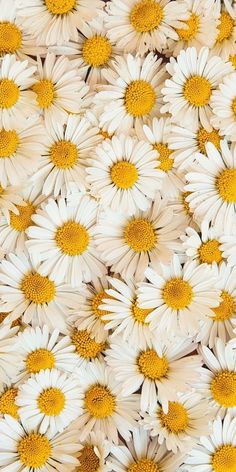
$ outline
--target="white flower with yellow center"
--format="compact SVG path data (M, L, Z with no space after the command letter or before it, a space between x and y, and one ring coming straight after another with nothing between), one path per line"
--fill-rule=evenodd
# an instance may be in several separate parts
M136 429L139 416L138 412L139 406L139 394L134 394L128 398L124 398L121 393L122 387L115 377L111 370L100 362L96 361L88 365L86 369L80 369L77 374L83 393L83 405L84 413L76 420L75 425L80 431L80 440L84 442L92 430L95 434L99 431L103 433L108 440L118 444L118 434L126 441L130 439L130 432Z
M87 368L88 364L97 360L102 363L104 359L105 350L108 345L108 333L105 338L100 342L97 341L92 332L88 329L82 329L72 328L70 335L70 342L75 350L75 354L77 359L76 367L78 367L78 371L79 373L82 366L85 370Z
M145 271L149 263L154 267L158 266L159 262L168 263L173 255L173 251L180 248L178 240L181 231L180 220L174 217L172 209L166 207L166 200L162 200L159 195L156 195L155 200L152 204L151 208L145 212L137 211L134 216L130 217L123 213L113 212L109 209L102 213L96 231L96 243L101 254L103 260L111 265L114 272L119 273L124 278L130 279L134 276L137 281L143 280Z
M106 361L114 373L116 378L121 384L122 388L121 392L126 398L140 389L141 394L140 403L140 409L142 412L155 410L157 401L162 403L164 411L168 412L168 402L175 399L176 392L185 392L199 377L199 370L201 367L201 359L199 355L188 355L196 349L196 345L190 340L176 337L171 337L164 341L160 335L150 346L145 349L141 349L138 345L130 345L117 336L111 344L111 348L107 350Z
M47 324L51 331L57 327L61 333L67 333L67 326L66 317L68 310L77 306L77 294L74 288L68 285L59 284L51 277L43 275L39 266L32 263L29 257L24 254L16 255L11 253L6 260L2 261L0 267L0 293L2 301L1 310L4 313L9 313L7 320L10 322L15 320L21 316L24 323L32 323L33 327Z
M196 260L200 264L206 263L210 265L214 264L220 264L224 260L223 253L220 240L222 233L218 231L213 227L209 226L209 224L205 219L199 228L195 229L191 227L187 227L185 231L186 234L182 235L181 238L183 242L183 247L184 253L192 260Z
M111 134L118 129L128 135L130 128L132 128L136 121L143 123L148 117L153 116L158 113L162 100L161 90L166 76L166 70L162 63L161 59L156 60L156 56L152 53L149 53L144 60L139 57L135 57L130 54L124 57L118 56L112 61L109 69L104 69L103 74L109 85L99 85L99 92L94 99L95 103L103 106L104 111L101 115L100 119L101 127L106 126L109 134Z
M235 72L225 77L224 76L222 83L219 84L219 88L212 94L212 98L211 103L214 115L211 120L213 126L219 128L221 134L223 134L232 141L236 142L236 72Z
M110 451L111 445L105 438L104 434L99 431L95 432L97 433L91 432L84 442L79 445L78 452L78 459L80 463L79 467L76 468L76 472L104 472L108 470L106 464L108 455Z
M27 233L29 240L27 246L29 252L43 262L41 266L41 273L44 275L50 275L55 281L60 282L65 281L71 285L79 287L83 281L89 282L95 278L103 276L106 272L106 268L99 259L94 244L95 225L98 211L98 205L96 201L86 195L78 193L75 200L72 194L69 204L64 198L60 198L57 203L51 198L42 211L38 211L32 218L35 225L28 228Z
M222 234L221 239L221 248L223 252L223 257L226 258L229 265L234 267L235 265L236 267L236 245L235 236L233 235Z
M18 364L21 357L19 356L17 360L16 352L18 348L18 342L16 336L15 336L18 331L18 327L12 327L4 321L4 323L0 327L0 387L2 388L4 383L8 383L18 372Z
M191 47L181 51L176 60L172 59L166 67L172 78L166 80L165 86L162 90L163 95L163 99L166 104L160 109L164 113L169 112L172 116L174 121L179 124L188 126L190 122L196 127L200 121L201 126L208 131L212 130L210 123L212 112L210 103L213 91L218 85L224 75L230 73L232 69L229 63L225 63L221 58L217 56L209 57L209 48L203 47L198 53L196 48Z
M154 199L156 192L161 188L163 175L156 166L156 154L150 145L144 141L121 134L103 142L101 145L96 148L95 156L88 160L87 172L88 172L87 180L91 185L91 193L99 198L101 206L108 207L115 211L123 211L129 215L133 215L137 209L145 211L150 207L152 198Z
M216 41L212 51L214 55L222 57L222 59L227 61L230 55L235 55L236 28L236 16L232 9L225 9L225 0L222 3L220 0L216 0L214 8L212 14L218 18L217 33Z
M20 193L23 187L19 186L10 186L3 188L0 184L0 215L6 217L4 218L9 219L10 212L15 213L13 214L19 215L19 211L17 208L18 205L24 205L23 199Z
M9 382L1 385L0 392L0 419L2 419L5 415L9 415L14 418L18 420L19 420L18 407L16 403L16 398L18 394L18 390L17 386Z
M79 463L76 457L79 445L78 434L78 430L67 428L65 432L54 435L48 432L45 434L40 434L38 430L32 426L28 427L26 423L21 423L7 415L0 423L0 466L2 470L10 470L30 472L34 471L41 472L49 471L50 472L60 472L64 470L71 472L75 470L75 466Z
M186 191L192 192L188 195L187 199L196 219L201 221L206 220L210 222L215 226L217 230L222 231L222 228L226 228L228 234L232 234L236 229L236 148L232 147L230 148L225 140L221 142L221 152L218 152L212 143L206 144L207 152L207 157L196 153L196 163L191 172L187 173L186 178L189 183L185 187Z

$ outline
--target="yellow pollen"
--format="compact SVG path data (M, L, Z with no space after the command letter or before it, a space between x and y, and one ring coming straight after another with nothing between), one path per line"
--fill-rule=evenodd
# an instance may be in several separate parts
M236 119L236 98L234 98L232 102L232 108Z
M111 57L112 50L112 46L108 39L103 36L97 35L92 37L85 40L82 51L84 61L88 64L93 67L99 67L105 65Z
M127 225L124 230L124 238L126 243L136 252L149 251L153 249L156 243L157 239L155 232L151 223L147 219L137 218L139 219L134 219L130 221Z
M103 419L101 418L106 418L113 415L116 405L115 397L114 396L107 387L102 385L98 384L90 387L87 391L85 395L85 407L92 417Z
M76 0L44 0L45 4L45 5L49 11L52 15L63 15L72 12L76 5Z
M0 22L0 54L13 54L21 47L22 41L22 34L19 28L13 23L7 21L5 22Z
M217 28L218 30L217 42L220 43L226 40L230 39L231 36L233 32L234 25L234 21L233 19L228 12L224 11L221 14L220 18L220 22Z
M111 179L112 181L118 188L123 189L128 189L132 187L137 182L138 178L138 172L134 164L131 163L126 161L121 161L114 164L111 169Z
M183 192L181 195L181 202L186 215L189 216L193 215L192 214L192 212L189 205L188 201L186 199L190 194L190 192Z
M236 447L230 444L219 446L216 450L212 455L211 462L213 472L236 472Z
M25 202L28 204L25 206L16 205L17 210L18 208L19 214L17 215L10 211L10 223L11 227L15 229L17 231L22 232L26 230L29 226L33 224L31 217L35 213L35 209L34 205L30 202Z
M76 472L98 472L100 464L100 463L99 459L94 450L94 447L91 445L85 445L81 451L80 452L80 456L78 457L80 464L76 469Z
M178 34L180 39L184 41L189 41L195 38L199 30L199 16L193 13L192 13L189 19L182 22L186 24L187 28L185 29L176 29L177 34Z
M229 293L226 291L222 291L221 294L222 301L218 307L211 309L214 311L215 315L213 319L216 321L224 321L230 319L234 314L236 311L236 301L234 297Z
M155 461L151 459L143 458L132 464L128 467L127 472L161 472L161 471L158 465Z
M46 349L42 348L35 350L28 354L25 362L26 364L26 368L28 373L32 373L34 374L40 372L40 370L51 369L55 366L55 360L54 356L51 352Z
M30 470L39 468L45 465L50 456L51 452L51 446L49 441L47 437L43 435L36 433L31 433L24 437L19 441L17 449L18 451L19 459L23 465L29 468Z
M163 299L167 306L175 310L183 309L190 305L192 301L193 297L193 292L192 288L188 282L182 279L177 277L178 278L173 278L166 282L162 292Z
M7 158L14 154L17 150L19 142L19 139L17 134L15 130L11 130L7 131L5 129L1 129L0 132L0 158Z
M152 86L148 82L144 80L134 80L127 86L124 98L125 105L127 113L136 117L142 116L150 113L153 108L155 104L156 99L156 95L154 90Z
M61 252L70 256L77 256L82 254L88 248L89 242L89 235L87 229L82 225L74 221L67 221L63 226L58 228L55 235L55 240L58 247L60 248Z
M217 403L226 408L232 407L236 407L236 372L230 371L221 371L216 373L211 383L211 392L214 399Z
M18 318L11 323L11 327L21 326L21 317ZM0 324L2 323L9 314L10 313L4 313L0 312Z
M236 68L236 53L235 55L231 55L229 56L229 60L232 64L235 70Z
M159 164L158 169L163 170L161 171L167 172L171 170L173 166L174 160L174 159L170 157L173 151L169 149L167 145L160 143L156 143L153 147L154 149L158 151L159 155L158 156L158 161L160 161L160 166Z
M14 106L18 100L20 92L18 87L16 83L12 80L7 79L3 79L1 80L0 81L0 108L10 108Z
M203 263L212 264L213 262L220 263L222 260L222 252L219 248L220 244L217 240L213 239L201 244L201 245L198 250L198 254L200 262Z
M33 273L33 272L24 276L23 280L22 280L20 289L24 293L25 299L36 304L40 304L49 303L53 300L56 292L54 282L48 279L48 277L40 275L39 273Z
M63 140L62 140L53 144L50 149L49 155L51 160L54 165L60 169L67 169L72 167L76 164L78 160L79 154L78 150L75 144L69 141Z
M76 350L77 353L81 356L86 359L94 359L98 357L105 349L106 346L105 343L98 343L91 337L90 333L86 330L79 330L75 329L72 334L71 339L72 344L75 346Z
M206 148L205 146L207 142L211 142L219 151L220 149L220 139L219 133L218 131L214 129L210 132L207 131L203 128L202 128L198 131L197 136L197 138L199 150L202 154L206 155Z
M169 432L170 433L177 434L186 431L189 422L187 410L185 408L181 403L175 402L169 402L168 407L168 413L164 413L162 409L159 414L161 423L163 427L165 427Z
M146 321L146 319L149 313L150 313L154 310L152 309L146 309L140 308L137 304L137 300L135 300L132 305L132 315L135 321L136 321L142 324L148 324Z
M163 8L154 0L141 0L135 4L131 10L130 15L130 22L134 29L139 33L143 33L151 31L157 28L160 24L164 16Z
M42 413L48 416L58 416L63 410L65 406L65 396L63 392L59 389L57 388L48 388L43 391L39 396L37 400L38 407L41 413Z
M167 359L163 356L164 357L159 357L156 352L152 349L150 349L141 353L137 359L137 365L140 373L144 375L144 377L153 380L157 380L167 376L169 369L169 365Z
M52 84L51 80L46 79L42 79L34 84L32 87L33 92L35 92L37 96L36 99L40 108L48 108L53 102L56 97L56 96L53 83Z
M108 321L102 319L103 316L108 314L111 312L104 310L100 310L102 309L98 308L103 302L104 297L105 298L110 298L110 299L114 298L110 296L104 291L99 291L94 297L91 302L91 307L93 315L102 322L105 323Z
M192 106L199 107L204 106L209 104L210 99L212 90L211 89L211 84L207 78L200 76L196 75L187 79L185 83L183 92L185 98Z
M234 169L226 169L220 173L220 174L216 179L216 188L219 193L219 194L223 200L229 203L236 203L236 168Z
M0 412L2 415L7 414L11 416L16 419L20 418L19 417L18 412L18 407L15 402L18 393L18 389L16 388L8 388L0 397Z
M97 133L105 139L111 139L113 135L114 134L110 134L106 131L102 129L99 129L101 130Z

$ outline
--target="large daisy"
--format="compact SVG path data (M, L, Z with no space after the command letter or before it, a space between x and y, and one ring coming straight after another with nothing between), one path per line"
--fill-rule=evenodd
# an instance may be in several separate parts
M213 11L213 14L218 17L217 34L216 41L212 51L216 55L221 56L223 60L229 60L229 58L235 55L236 29L236 23L235 21L236 17L235 12L232 6L232 0L224 0L221 2L220 0L216 0Z
M17 360L16 351L18 344L15 336L18 331L18 327L12 327L8 324L4 325L0 326L0 386L2 387L4 382L5 383L9 382L17 373L18 371L18 367L19 357Z
M85 370L87 368L88 364L97 360L98 362L103 363L104 358L105 350L108 346L108 341L109 339L107 331L106 333L106 337L100 342L97 341L92 332L88 329L82 329L72 328L70 332L70 342L75 350L75 354L77 359L76 365L78 372L82 366Z
M213 126L219 128L221 134L223 134L232 141L236 141L236 72L223 78L223 82L219 84L219 87L212 95L211 105L213 110L214 115L211 120Z

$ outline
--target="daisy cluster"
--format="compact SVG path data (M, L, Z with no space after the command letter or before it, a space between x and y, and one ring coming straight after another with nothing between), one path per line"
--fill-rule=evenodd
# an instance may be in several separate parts
M236 0L0 0L0 469L5 472L236 472Z

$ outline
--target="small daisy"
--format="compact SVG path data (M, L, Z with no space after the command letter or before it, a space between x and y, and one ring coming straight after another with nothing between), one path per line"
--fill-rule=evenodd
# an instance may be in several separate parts
M196 345L189 340L182 338L169 338L165 341L160 337L153 342L151 347L143 350L138 346L132 346L125 342L121 338L117 337L111 343L111 348L107 350L106 361L114 373L116 378L122 385L122 395L128 397L134 392L141 390L140 407L142 412L155 410L157 401L162 403L164 411L168 412L168 402L175 399L176 392L183 392L189 389L193 382L196 382L199 377L199 369L201 366L201 359L199 355L188 355L196 349Z
M219 88L213 92L211 103L214 115L211 121L213 126L219 128L221 134L223 134L232 141L236 141L236 72L223 78L223 82L219 84Z
M163 99L166 103L160 110L164 113L169 112L177 124L186 125L190 123L197 127L199 122L207 131L211 131L210 120L212 113L210 102L213 90L217 87L220 81L224 75L230 73L232 69L229 63L225 63L220 57L214 56L209 59L209 49L203 47L199 52L193 47L181 51L176 60L172 59L167 65L167 69L171 76L171 79L167 79L165 83L165 88L162 89Z
M216 0L215 5L215 12L213 11L214 16L218 16L217 34L216 41L214 46L212 50L213 54L222 57L222 59L227 61L231 55L235 55L236 29L236 21L235 23L236 16L232 8L225 8L226 1L229 7L230 2L226 0L220 1L221 0Z
M151 206L151 199L154 199L155 194L161 187L163 174L157 169L155 157L157 155L149 144L124 135L118 136L113 136L111 140L104 141L101 145L96 148L96 155L88 161L88 165L87 169L88 175L87 179L91 186L91 193L96 196L100 197L100 204L105 207L109 206L113 210L123 211L129 215L134 214L137 209L145 211Z
M76 366L79 370L82 366L86 370L88 364L97 360L102 363L104 359L105 350L108 345L108 334L106 334L106 338L103 339L103 341L99 342L95 339L93 334L87 329L80 330L82 329L73 328L70 333L70 342L75 350L75 354L77 359Z
M18 405L16 403L16 398L18 394L18 388L9 382L7 384L3 383L0 389L0 419L2 419L5 415L9 415L15 419L19 419L18 409Z
M10 212L15 213L13 214L19 215L19 211L17 208L18 205L24 205L23 199L20 193L22 189L21 185L17 187L15 186L9 186L4 188L0 186L0 215L6 217L4 218L9 219L9 216Z
M196 260L200 264L205 263L210 265L215 264L220 264L223 260L223 252L221 249L220 237L223 232L216 231L215 227L210 227L208 221L203 221L198 231L191 227L187 227L185 231L187 233L181 236L183 243L183 249L189 259Z
M137 426L139 401L139 395L134 394L128 398L124 398L121 393L122 387L115 377L110 369L103 364L95 361L85 369L80 369L78 374L84 395L83 404L84 413L76 420L76 426L80 431L80 440L84 441L92 429L94 433L101 431L109 441L113 441L116 445L118 442L118 434L125 440L130 440L130 432L134 430Z
M17 358L16 354L18 347L18 343L15 336L18 331L18 327L11 327L7 324L5 324L0 326L0 387L2 388L3 384L8 382L17 374L18 368L19 357Z
M109 85L99 85L100 92L94 98L96 104L103 104L104 110L100 118L101 126L107 126L108 133L113 133L118 129L122 132L126 133L134 125L136 121L142 123L149 117L157 113L162 102L161 93L161 89L166 76L166 71L161 59L156 60L154 53L149 53L145 59L135 57L130 54L126 57L116 57L116 61L111 61L111 68L102 72Z
M98 205L96 201L86 195L78 193L74 202L72 197L72 203L66 202L64 198L60 198L57 203L52 199L45 205L44 210L40 211L31 218L36 226L30 226L26 232L30 240L27 243L27 247L32 254L43 262L41 266L41 273L44 275L49 275L58 282L65 281L71 285L79 287L83 281L88 282L95 278L105 275L106 269L99 259L94 244L95 225L98 209Z
M226 258L229 265L234 267L236 264L236 245L235 236L228 235L223 233L220 239L221 243L221 249L223 252L223 257Z
M78 459L81 465L77 468L78 472L83 472L87 471L94 472L105 472L107 469L106 465L107 457L110 451L111 445L105 438L104 434L98 431L95 433L91 432L85 441L79 445L78 451L79 449Z

